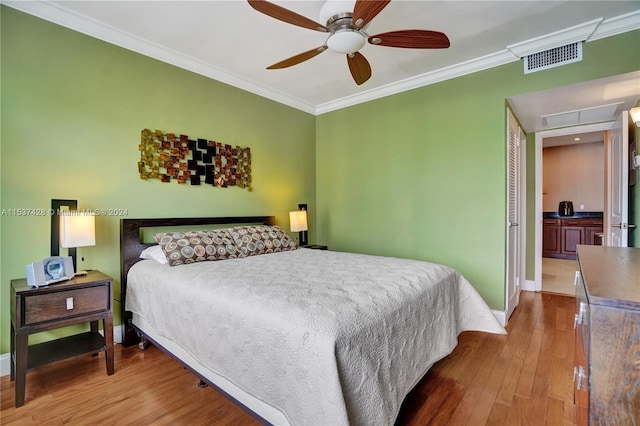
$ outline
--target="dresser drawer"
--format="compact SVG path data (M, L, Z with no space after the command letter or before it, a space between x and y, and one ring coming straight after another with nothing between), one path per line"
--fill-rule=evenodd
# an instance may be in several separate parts
M603 227L603 220L601 219L585 219L582 224L585 226Z
M575 362L573 375L574 389L574 397L576 421L575 425L588 425L589 409L589 365L587 353L583 352L584 347L580 333L576 333L575 350L574 358Z
M110 287L106 283L103 285L48 293L31 295L24 298L24 315L23 325L31 325L52 320L59 320L70 317L97 312L105 311L110 309Z
M587 297L585 285L580 271L576 272L576 300L575 323L574 322L575 331L580 337L580 341L582 344L582 351L587 359L588 360L590 337L590 309Z

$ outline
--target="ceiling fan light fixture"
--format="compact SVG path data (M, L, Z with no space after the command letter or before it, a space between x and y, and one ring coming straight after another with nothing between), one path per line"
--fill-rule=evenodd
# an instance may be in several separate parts
M341 54L346 54L348 66L354 81L360 86L371 78L371 67L368 61L359 51L367 42L373 45L379 45L402 48L427 49L449 48L450 44L448 37L444 33L428 30L401 30L382 33L370 37L365 29L374 17L376 17L392 0L326 0L322 6L319 15L319 23L267 0L248 0L249 4L257 11L272 18L300 27L330 33L324 45L304 52L286 59L270 66L266 69L280 69L299 64L314 57L328 49Z
M345 54L351 54L361 49L365 44L365 39L360 32L346 29L347 30L339 30L330 36L326 43L329 49L335 52Z
M336 16L346 14L344 13L353 11L355 3L355 0L327 0L321 8L319 15L319 22L323 24L328 24L330 20Z

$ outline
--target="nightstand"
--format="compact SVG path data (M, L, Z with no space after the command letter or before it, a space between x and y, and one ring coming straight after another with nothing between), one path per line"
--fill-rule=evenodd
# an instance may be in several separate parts
M305 248L321 250L328 250L328 246L324 245L317 245L313 244L315 245L304 245L300 247Z
M77 276L70 280L37 288L28 287L26 279L15 279L11 281L11 381L15 380L15 407L23 406L25 397L26 372L39 366L83 354L105 351L107 375L112 375L114 370L113 327L113 279L98 271L91 271L85 276ZM30 346L27 338L32 334L86 322L90 322L90 331ZM98 331L98 323L103 320L104 338Z

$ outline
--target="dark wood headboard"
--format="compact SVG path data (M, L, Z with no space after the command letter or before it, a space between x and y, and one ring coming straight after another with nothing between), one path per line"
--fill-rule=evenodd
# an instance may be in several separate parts
M256 224L275 225L275 216L248 216L246 217L169 218L125 219L121 219L120 226L121 266L121 293L120 297L121 311L121 317L123 328L122 344L125 347L137 344L139 340L134 330L131 326L131 313L125 310L125 305L127 286L127 275L131 267L140 260L139 255L146 248L154 244L141 241L141 233L144 228L181 226L190 225L196 226L211 225L229 225Z

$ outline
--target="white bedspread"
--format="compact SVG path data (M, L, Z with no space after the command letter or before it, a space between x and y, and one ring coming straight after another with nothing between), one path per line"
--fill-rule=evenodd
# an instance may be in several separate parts
M461 331L474 330L496 333L505 332L481 297L458 272L446 266L411 260L307 249L172 267L149 260L138 262L129 272L126 308L144 318L162 335L180 344L195 358L239 387L283 412L290 423L296 425L392 425L405 396L433 364L450 353L457 344L457 336Z

